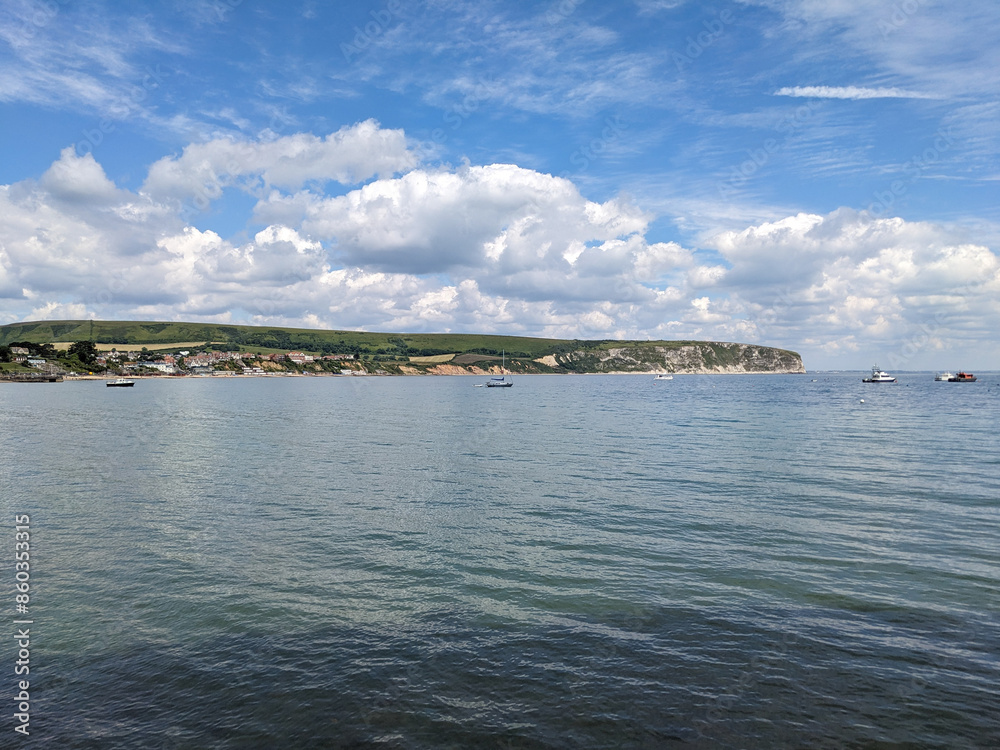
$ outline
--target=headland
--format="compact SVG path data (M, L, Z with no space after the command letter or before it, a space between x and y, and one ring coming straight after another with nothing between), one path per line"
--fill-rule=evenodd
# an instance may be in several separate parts
M703 341L568 340L482 334L390 333L176 322L79 320L26 322L0 326L0 377L35 372L66 377L236 375L475 375L500 374L502 361L507 371L514 374L623 373L805 373L805 367L798 352L757 344Z

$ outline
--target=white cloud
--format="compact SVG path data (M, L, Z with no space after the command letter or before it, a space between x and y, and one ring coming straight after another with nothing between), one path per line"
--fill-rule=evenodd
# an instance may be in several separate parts
M415 330L474 330L538 333L568 332L576 326L595 336L621 331L640 332L635 305L644 301L654 316L684 305L682 295L660 293L668 280L675 291L695 265L689 251L673 243L648 243L643 237L649 217L629 202L617 198L599 204L584 198L570 181L509 165L468 167L453 171L412 170L401 178L379 180L338 198L327 198L306 189L291 197L276 191L258 207L258 215L295 201L290 223L273 222L247 242L234 243L212 231L183 225L176 202L156 202L153 190L135 193L115 187L92 156L78 157L68 148L41 180L4 187L0 193L3 287L10 300L5 308L46 315L76 303L97 316L226 319L281 322L323 321L327 326ZM30 308L16 298L30 298Z
M1000 287L1000 257L990 247L959 241L952 231L930 223L908 222L898 218L879 219L846 208L825 216L802 215L719 235L714 245L732 266L719 286L757 324L763 337L824 341L853 341L855 346L900 357L906 343L930 327L952 349L995 359L999 352L989 332L1000 325L1000 310L993 301ZM908 353L905 365L932 367L930 343L924 342L919 351Z
M672 10L684 4L685 0L635 0L635 4L637 5L639 14L644 16L655 15L667 10Z
M374 119L351 125L323 138L303 133L281 137L270 141L238 141L226 138L187 146L180 157L166 157L152 164L142 190L157 198L193 199L204 206L218 197L225 187L236 186L253 190L275 187L295 190L308 183L333 181L343 184L357 184L377 175L387 176L415 167L418 159L410 149L402 131L382 129Z
M241 246L234 246L223 242L213 233L204 233L210 236L208 246L196 250L197 261L194 268L203 278L209 278L221 283L232 282L247 284L265 283L274 286L282 286L309 280L328 270L325 252L320 243L306 239L287 226L269 226L255 235L254 241ZM163 241L169 243L177 238L169 238ZM192 233L198 230L187 230Z
M83 320L95 318L94 314L86 305L79 303L67 303L47 302L31 310L27 317L28 320Z
M503 274L533 268L569 267L564 254L574 242L606 242L644 231L648 218L634 206L615 200L602 204L587 201L570 181L511 165L492 165L448 171L413 170L399 179L377 181L345 195L307 204L303 229L314 237L335 241L337 254L349 264L412 273L440 273L457 267L492 268ZM587 256L597 251L591 246L577 255Z
M7 43L0 50L0 102L27 102L45 107L66 108L117 120L133 117L153 119L149 100L169 73L157 66L147 67L134 59L154 52L161 60L164 55L186 50L160 23L153 26L143 14L132 14L126 19L110 20L100 8L69 3L23 0L5 4L0 11L0 39Z
M557 114L571 118L588 117L612 107L627 107L638 103L659 104L676 86L663 73L663 53L622 44L623 35L610 24L592 23L592 15L573 1L509 7L493 3L450 3L426 5L419 14L408 13L364 53L363 64L354 64L348 76L378 82L395 91L418 88L427 102L444 110L448 127L455 116L464 121L471 109L465 105L471 100L473 111L517 110L528 113Z
M697 253L678 244L648 241L650 216L626 199L590 202L571 181L504 164L433 170L417 169L330 198L309 184L292 195L273 188L254 215L282 214L243 242L182 222L178 204L116 187L93 156L77 157L69 148L38 181L0 187L0 316L197 319L403 331L475 331L575 338L697 338L753 341L799 349L808 358L891 353L926 327L934 330L906 365L953 350L1000 358L992 333L1000 324L1000 261L995 250L964 237L957 229L841 209L828 215L798 214L717 235L705 245L716 253ZM259 175L277 161L258 160Z
M794 87L784 87L773 93L778 96L860 100L865 99L896 98L921 99L928 99L937 98L931 95L897 88L871 88L852 86L841 87L827 86L798 86Z
M42 175L40 183L50 196L63 201L88 203L104 203L114 199L118 192L116 187L90 153L82 157L77 156L73 147L68 147L61 152L60 158Z
M994 3L939 3L922 1L885 3L880 0L743 0L749 4L766 6L783 15L782 29L800 52L800 60L836 60L835 70L851 63L863 65L881 83L890 82L899 84L901 88L811 87L836 91L900 91L907 97L950 99L973 96L994 97L1000 78L1000 54L992 37L983 30L995 28L1000 18L1000 8Z

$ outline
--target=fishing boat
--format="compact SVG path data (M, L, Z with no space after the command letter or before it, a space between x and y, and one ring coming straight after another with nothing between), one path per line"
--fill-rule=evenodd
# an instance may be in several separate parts
M118 378L114 380L107 382L106 385L108 387L134 387L134 381L129 379L123 378Z
M654 378L655 381L668 381L673 379L673 376L669 374L657 374Z
M502 375L499 377L491 377L489 381L486 382L486 387L496 388L497 387L513 387L512 375L508 381L505 365L505 351L502 351Z
M881 370L877 364L872 367L872 375L868 378L864 378L862 382L869 383L896 383L897 379L888 373Z
M948 379L948 382L976 382L977 379L975 375L962 371L953 376Z

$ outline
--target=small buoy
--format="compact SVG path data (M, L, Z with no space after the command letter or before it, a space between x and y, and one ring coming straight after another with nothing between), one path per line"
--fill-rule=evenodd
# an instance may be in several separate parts
M865 400L864 399L860 399L860 403L865 403Z

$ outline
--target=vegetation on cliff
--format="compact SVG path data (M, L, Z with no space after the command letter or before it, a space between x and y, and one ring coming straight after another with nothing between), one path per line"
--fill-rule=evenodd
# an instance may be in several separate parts
M350 355L368 371L398 373L484 372L497 369L501 353L506 353L508 370L521 373L696 372L805 372L802 360L796 352L758 345L723 342L669 341L568 340L475 334L412 334L325 330L177 322L126 321L40 321L0 326L0 347L15 342L58 345L73 342L71 350L83 362L92 358L97 348L168 350L184 347L268 354L295 350L314 355Z

